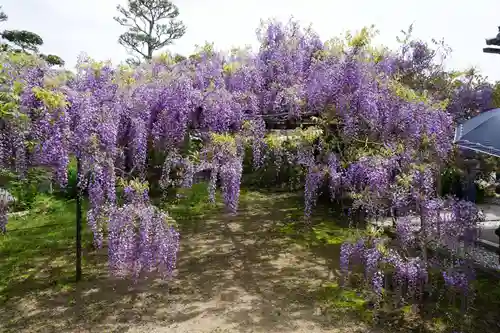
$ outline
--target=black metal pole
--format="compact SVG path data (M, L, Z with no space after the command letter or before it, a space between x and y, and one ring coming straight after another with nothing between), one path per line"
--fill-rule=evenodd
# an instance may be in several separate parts
M80 160L81 159L77 158L77 173L76 196L76 282L79 282L81 280L82 272L82 267L81 263L82 259L82 251L81 228L82 213L81 200L80 181L81 173L81 169Z
M498 252L499 258L499 265L500 263L500 226L495 230L495 234L498 236L499 240L499 244L497 252Z

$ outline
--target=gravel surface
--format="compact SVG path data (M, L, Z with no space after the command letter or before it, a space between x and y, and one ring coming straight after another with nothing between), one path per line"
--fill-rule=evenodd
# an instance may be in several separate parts
M487 268L495 269L500 272L500 268L499 257L498 253L493 252L486 249L480 246L476 246L468 250L467 257L471 258L477 263Z

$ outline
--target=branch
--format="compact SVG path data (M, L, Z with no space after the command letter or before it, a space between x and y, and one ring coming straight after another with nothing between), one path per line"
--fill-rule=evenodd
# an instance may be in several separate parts
M156 4L159 6L152 6L150 11L153 19L156 21L163 19L172 19L176 18L179 14L179 12L178 7L174 4L168 1L163 1L161 2Z
M117 16L113 18L121 25L127 27L136 32L141 32L147 35L148 31L147 23L151 24L151 20L144 16L136 15L132 13L124 8L118 4L117 9L125 18L121 18ZM138 22L138 18L141 22L142 28Z
M139 44L143 44L145 43L140 41L141 37L138 33L127 32L119 36L119 43L123 46L132 50L133 51L138 53L145 58L147 58L147 55L143 52L141 48L139 48Z
M159 49L163 47L171 44L173 40L178 39L184 35L186 31L186 27L184 25L182 21L170 20L169 24L156 25L155 33L156 37L154 39L155 41L152 45L154 49ZM161 38L166 35L167 37Z

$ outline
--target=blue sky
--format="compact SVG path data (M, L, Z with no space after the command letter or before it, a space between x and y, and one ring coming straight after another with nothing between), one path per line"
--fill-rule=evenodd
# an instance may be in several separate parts
M194 49L194 45L213 41L218 49L228 49L233 46L243 46L247 44L256 44L255 32L260 20L273 17L286 21L292 16L307 25L311 23L324 40L349 30L358 30L373 23L381 33L375 42L396 48L395 37L411 23L415 23L414 36L426 40L443 38L453 49L452 57L447 62L448 66L457 69L475 66L492 80L500 80L500 55L483 54L484 38L494 37L500 24L500 0L455 1L447 0L408 0L404 1L386 0L353 0L349 1L327 0L176 0L181 16L188 29L186 35L169 48L173 52L189 55ZM127 58L127 53L117 42L118 35L124 31L113 19L116 14L116 4L126 2L122 0L2 0L4 11L9 15L9 20L1 25L0 29L23 29L38 33L45 41L42 52L60 55L67 63L67 67L73 67L79 54L83 52L98 60L112 60L115 64Z

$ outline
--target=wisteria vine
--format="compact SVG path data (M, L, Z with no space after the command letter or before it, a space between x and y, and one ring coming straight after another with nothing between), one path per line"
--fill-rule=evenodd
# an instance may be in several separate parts
M390 248L382 238L361 239L357 244L345 244L342 249L342 267L347 271L352 262L364 263L366 276L378 296L383 294L385 276L390 272L397 285L413 295L428 280L429 261L414 249L424 251L431 239L451 247L472 230L478 219L474 206L458 201L442 201L435 193L435 176L439 171L439 163L446 160L452 150L451 137L455 110L489 104L487 93L471 93L471 85L450 90L449 96L443 96L441 89L430 90L420 86L419 75L433 76L436 72L428 46L418 42L410 43L401 53L371 48L366 34L341 42L322 42L312 29L303 29L295 22L267 21L257 31L261 47L257 53L242 49L223 54L208 45L184 61L176 61L167 54L135 68L96 62L84 56L79 60L76 73L70 78L38 61L24 62L15 55L2 55L1 84L13 115L0 113L0 167L14 169L21 176L29 166L45 165L52 168L55 180L65 186L69 161L76 157L82 166L80 187L87 190L90 206L86 216L97 246L108 243L110 270L118 276L139 276L156 270L168 277L174 268L180 239L167 214L150 204L147 183L151 176L164 190L174 186L189 187L201 172L208 172L209 196L213 201L218 185L228 211L237 213L245 150L250 146L254 168L259 168L271 160L277 167L286 162L304 169L305 215L308 219L321 192L326 187L333 201L349 196L355 209L360 209L375 217L394 211L399 244L398 249ZM297 132L295 136L281 141L267 131L269 120L284 116L288 120L312 117L315 126ZM450 268L442 275L446 283L465 289L461 271ZM409 217L413 213L421 218L420 229L413 232ZM440 213L451 208L450 218L442 219ZM199 147L192 149L192 137L199 138ZM122 190L117 191L120 179L126 183ZM452 96L450 105L443 101ZM483 85L476 91L487 91Z

